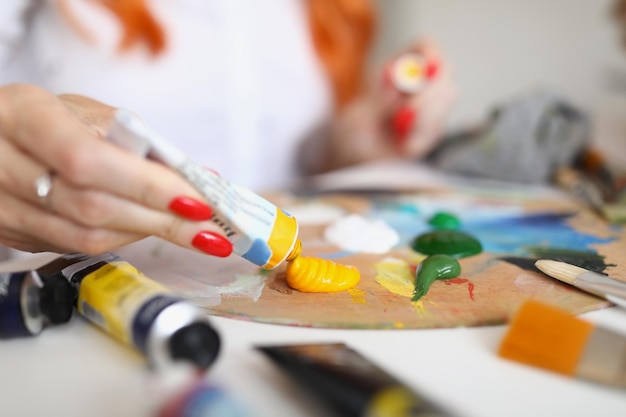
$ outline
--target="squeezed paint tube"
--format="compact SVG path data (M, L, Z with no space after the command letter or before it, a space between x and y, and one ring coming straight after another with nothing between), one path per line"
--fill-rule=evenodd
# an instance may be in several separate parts
M204 369L209 367L217 357L220 347L220 337L211 325L206 314L199 308L175 294L166 287L150 279L117 255L110 253L94 256L87 256L82 261L63 268L56 276L61 276L69 282L74 290L74 303L78 312L119 341L126 345L135 347L148 358L150 365L158 369L163 369L178 361L188 362L197 368Z
M73 310L73 290L67 281L59 277L45 280L41 278L64 267L76 261L71 259L60 261L56 259L37 270L31 270L0 273L0 338L7 338L39 335L46 326L66 323L70 320Z
M273 269L284 261L293 259L298 256L301 250L301 243L298 237L298 224L295 218L262 197L245 188L230 182L193 161L147 126L139 118L129 111L117 110L108 135L108 140L136 154L162 162L174 169L191 183L208 201L214 210L213 221L220 226L233 245L233 252L264 269Z
M339 416L346 417L441 417L450 415L432 403L424 399L356 351L341 343L334 344L320 344L273 346L260 346L256 347L267 356L302 386L318 396L320 400Z

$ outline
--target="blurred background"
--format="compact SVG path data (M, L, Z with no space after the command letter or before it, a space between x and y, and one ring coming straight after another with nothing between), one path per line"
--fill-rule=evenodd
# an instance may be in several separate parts
M593 117L593 139L599 150L607 151L607 159L614 163L626 163L626 51L622 50L619 33L611 13L614 0L471 0L374 0L380 12L380 34L371 63L377 67L388 52L401 49L416 36L424 35L436 39L452 66L459 90L459 100L450 122L452 129L483 121L493 107L521 94L544 88L551 89Z

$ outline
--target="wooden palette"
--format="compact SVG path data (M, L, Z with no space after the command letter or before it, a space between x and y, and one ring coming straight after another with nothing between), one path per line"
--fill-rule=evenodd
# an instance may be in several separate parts
M119 253L147 275L172 287L206 308L210 314L252 321L285 325L328 328L405 329L492 325L506 323L522 302L529 298L546 302L576 314L610 306L607 302L534 271L528 270L502 260L503 254L486 252L460 260L462 272L459 278L450 282L436 281L418 306L409 297L394 294L375 281L375 264L390 257L409 261L414 255L407 246L395 248L391 252L379 255L346 253L325 241L323 235L325 224L301 226L300 238L303 244L303 255L329 257L338 262L358 267L361 273L361 281L354 290L329 294L302 293L291 289L286 284L283 265L259 278L257 267L235 256L225 260L195 254L161 242L145 242L122 249ZM573 202L550 199L543 200L530 198L516 201L529 213L537 212L576 213L568 221L568 226L574 230L610 239L608 243L589 248L604 257L609 275L626 281L626 263L620 258L626 251L626 235L623 230L610 226L590 212L583 210ZM342 194L308 197L306 201L322 202L342 207L348 212L364 213L370 209L371 197ZM258 293L222 290L233 285L236 276L256 277ZM298 204L299 198L286 194L269 197L281 207ZM208 296L202 292L208 287L214 291ZM511 204L509 195L505 204ZM489 199L497 201L492 194Z

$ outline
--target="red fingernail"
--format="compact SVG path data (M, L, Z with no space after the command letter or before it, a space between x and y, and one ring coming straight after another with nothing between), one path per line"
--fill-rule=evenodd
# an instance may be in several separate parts
M192 220L197 220L199 221L211 219L213 212L211 208L207 204L189 197L182 196L174 199L170 202L169 209L180 216Z
M425 75L428 80L430 80L434 79L437 75L439 71L439 63L436 61L429 61L427 65L425 71Z
M231 242L223 236L214 232L202 231L195 236L192 241L192 245L196 248L210 255L221 257L228 257L232 252L233 247Z
M402 144L406 139L411 132L415 123L416 117L416 110L410 107L403 107L398 110L394 115L392 119L392 127L397 139L398 144Z

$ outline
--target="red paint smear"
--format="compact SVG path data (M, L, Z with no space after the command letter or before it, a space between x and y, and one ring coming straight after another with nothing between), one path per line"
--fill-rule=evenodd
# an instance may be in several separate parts
M475 301L474 294L473 295L474 288L474 284L472 283L468 283L468 289L470 298Z
M468 279L460 278L452 278L454 279L449 279L444 281L446 285L458 284L462 284L463 283L468 282Z

